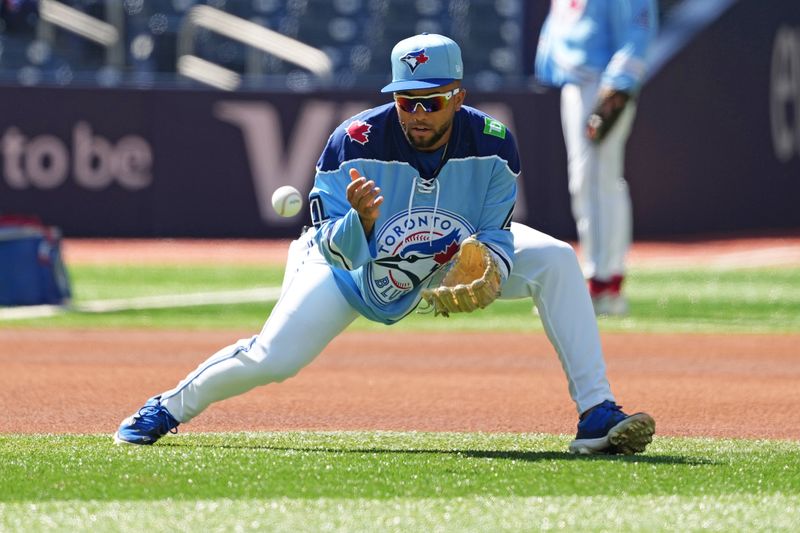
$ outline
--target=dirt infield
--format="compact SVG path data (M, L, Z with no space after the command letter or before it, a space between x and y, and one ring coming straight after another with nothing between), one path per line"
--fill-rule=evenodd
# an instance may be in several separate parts
M576 418L559 362L544 334L419 334L412 349L406 348L408 333L374 333L347 332L334 341L319 358L296 377L214 405L197 420L181 428L185 431L312 429L324 430L359 429L573 433ZM800 335L603 334L603 339L611 382L619 403L631 410L646 410L656 417L658 435L800 438ZM216 349L255 332L237 331L48 330L0 328L0 433L110 433L149 396L169 388ZM64 249L68 264L118 263L135 257L139 263L283 263L286 242L242 241L164 241L68 241ZM752 241L634 246L631 263L666 265L705 264L721 267L730 264L800 265L800 239L761 239Z
M421 335L413 349L406 349L407 333L353 333L344 333L295 378L216 404L184 429L190 431L309 429L327 430L358 429L450 431L492 431L570 433L574 430L575 414L556 355L542 334L519 335L499 334ZM620 403L628 408L646 410L656 417L659 435L800 438L800 359L797 355L800 336L726 335L663 335L604 334L610 380ZM207 356L247 332L207 332L27 330L0 330L0 432L109 433L149 396L171 387Z

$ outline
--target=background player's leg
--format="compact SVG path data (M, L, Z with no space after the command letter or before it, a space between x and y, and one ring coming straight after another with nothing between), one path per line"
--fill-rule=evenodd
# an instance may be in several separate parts
M629 136L635 114L635 104L629 103L605 139L594 148L597 152L597 191L596 200L599 205L596 211L598 227L603 231L598 236L598 243L595 247L595 271L594 276L602 280L607 280L625 274L625 258L632 240L632 211L630 195L627 183L624 178L624 163L625 145Z
M204 362L173 389L162 394L161 403L179 422L187 422L200 413L212 403L243 393L257 386L284 380L294 375L316 357L332 339L342 331L357 317L357 313L347 302L337 287L330 269L316 249L307 247L308 240L304 237L293 244L288 265L299 270L286 277L282 294L259 335L238 342L222 349Z
M631 101L603 141L598 144L592 143L585 135L586 118L596 103L598 84L588 83L581 85L566 85L561 92L562 124L568 157L569 187L573 215L575 219L581 250L584 276L590 279L591 296L596 313L618 315L627 314L627 302L620 292L625 272L625 259L632 240L632 213L630 195L624 176L624 149L635 115L635 105Z
M508 280L503 286L500 298L507 299L533 297L546 332L558 355L568 380L569 392L580 413L606 400L614 400L607 378L598 329L592 306L575 252L570 245L522 224L512 223L515 247L514 264Z
M561 94L561 120L568 161L568 185L570 196L572 213L576 224L578 238L581 248L584 275L589 278L593 277L596 269L595 256L602 245L597 239L597 226L593 223L597 206L594 200L594 190L596 186L596 156L588 139L585 134L585 123L593 104L596 87L590 88L569 84L563 87Z

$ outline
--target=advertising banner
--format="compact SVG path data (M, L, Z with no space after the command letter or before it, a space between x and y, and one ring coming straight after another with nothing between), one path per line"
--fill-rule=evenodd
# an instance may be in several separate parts
M231 93L209 90L144 90L16 87L0 87L0 214L33 215L62 229L66 237L293 237L309 219L306 209L293 218L280 218L272 211L270 197L278 186L293 185L305 196L312 186L317 158L333 128L356 112L388 101L377 90L321 93ZM800 230L800 66L800 4L785 5L781 10L764 10L757 1L741 1L698 36L653 75L643 91L628 148L626 175L633 196L635 238L652 238L727 232ZM477 93L469 90L466 102L495 116L515 134L523 165L515 219L561 238L575 238L567 188L566 157L560 123L558 92Z

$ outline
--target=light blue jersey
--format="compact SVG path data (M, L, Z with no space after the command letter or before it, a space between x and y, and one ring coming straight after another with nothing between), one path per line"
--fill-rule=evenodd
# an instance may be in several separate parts
M552 0L552 5L541 32L536 57L535 71L537 79L544 84L559 87L567 83L600 82L601 86L631 93L638 89L645 74L645 53L657 29L657 9L655 0Z
M473 235L488 246L498 262L505 280L511 269L514 250L510 224L516 197L516 179L520 170L516 143L504 125L475 109L464 106L455 114L449 143L439 156L441 161L431 161L431 157L412 148L401 129L394 103L363 112L344 122L331 136L318 163L314 187L308 196L312 220L317 229L315 241L332 269L339 288L352 306L369 319L389 324L398 321L418 304L421 290L438 282L436 275L455 253L464 239ZM346 192L351 167L375 182L384 198L380 214L368 240L357 213L347 202Z

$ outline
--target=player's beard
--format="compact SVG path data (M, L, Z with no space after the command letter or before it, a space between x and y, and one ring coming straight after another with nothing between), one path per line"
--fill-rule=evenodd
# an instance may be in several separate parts
M418 150L427 151L441 140L449 131L453 123L453 118L451 118L437 130L434 130L430 138L426 140L417 140L412 136L411 129L411 125L407 122L401 122L401 127L407 139L412 146Z

